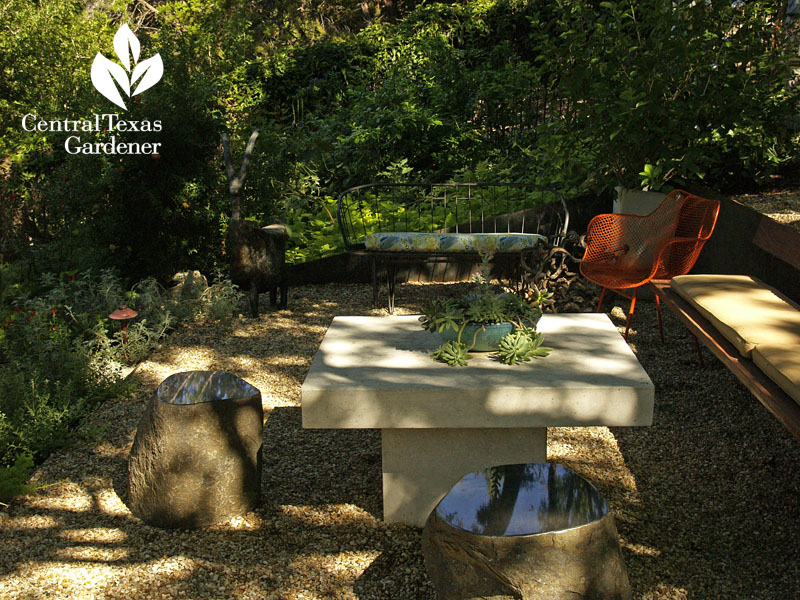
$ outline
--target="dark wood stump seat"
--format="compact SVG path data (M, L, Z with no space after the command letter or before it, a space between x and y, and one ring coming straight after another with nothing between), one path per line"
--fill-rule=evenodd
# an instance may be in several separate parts
M191 371L172 375L164 380L156 390L138 427L130 454L128 466L128 505L132 513L150 525L166 528L202 528L250 511L257 505L260 495L263 413L260 391L240 378L225 372Z
M428 571L440 600L458 600L491 598L495 600L626 599L631 597L629 582L622 558L616 530L607 502L594 486L564 466L548 463L506 465L468 474L456 484L431 513L423 533L423 550Z

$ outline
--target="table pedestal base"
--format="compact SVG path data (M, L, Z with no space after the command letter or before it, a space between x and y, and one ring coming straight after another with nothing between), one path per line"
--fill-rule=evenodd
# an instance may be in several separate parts
M495 465L522 463L546 463L546 428L465 428L461 429L382 429L382 457L384 521L388 523L402 523L423 528L430 513L436 505L465 474Z

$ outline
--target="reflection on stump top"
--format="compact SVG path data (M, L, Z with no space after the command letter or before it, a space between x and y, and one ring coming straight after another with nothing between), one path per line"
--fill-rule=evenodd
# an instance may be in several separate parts
M176 404L187 405L220 400L235 400L249 398L260 393L257 389L244 380L229 373L218 371L190 371L171 375L159 385L156 393L159 401L170 404Z
M452 526L478 535L493 536L529 535L578 527L598 520L610 511L604 498L593 485L566 467L551 463L541 464L523 464L498 466L468 474L461 479L441 501L436 509L438 516Z

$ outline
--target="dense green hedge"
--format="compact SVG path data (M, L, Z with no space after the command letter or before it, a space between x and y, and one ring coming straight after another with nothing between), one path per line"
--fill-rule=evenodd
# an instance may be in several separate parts
M790 157L797 144L787 124L798 111L797 100L785 89L787 40L775 2L706 3L659 0L632 2L485 0L461 3L395 2L389 14L383 1L368 2L368 18L355 3L311 1L298 13L296 3L195 0L156 3L157 14L142 5L111 2L94 5L90 13L76 0L2 0L0 12L0 153L2 160L0 239L3 257L29 259L37 272L112 266L133 277L162 276L189 266L209 270L220 263L228 210L218 135L229 130L237 157L252 127L262 129L243 199L245 215L263 223L277 216L292 226L292 261L336 251L340 242L333 217L336 196L349 185L381 179L424 180L533 180L560 187L569 195L607 190L618 182L638 186L643 167L675 181L691 178L722 189L765 179ZM164 79L132 105L128 118L161 119L164 129L151 137L164 145L159 157L69 156L63 150L64 134L23 132L19 123L27 112L43 118L82 118L114 108L90 86L89 67L98 50L112 57L111 38L122 21L133 25L146 57L159 51L165 62Z

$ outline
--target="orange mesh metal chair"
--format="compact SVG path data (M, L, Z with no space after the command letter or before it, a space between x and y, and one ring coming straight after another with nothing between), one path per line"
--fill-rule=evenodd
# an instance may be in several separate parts
M580 266L581 273L590 281L602 287L597 313L601 310L605 294L609 289L631 300L625 331L626 341L635 307L637 289L654 279L670 279L675 276L688 273L694 265L705 243L712 234L720 208L719 201L702 198L681 190L673 190L652 213L643 216L628 214L599 214L590 221L586 235L587 247ZM662 342L663 332L659 299L656 294L658 319ZM632 289L631 295L619 290Z

